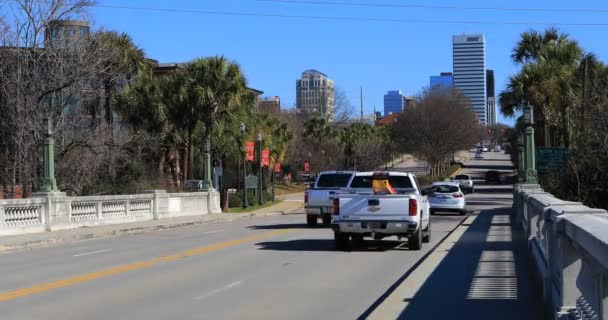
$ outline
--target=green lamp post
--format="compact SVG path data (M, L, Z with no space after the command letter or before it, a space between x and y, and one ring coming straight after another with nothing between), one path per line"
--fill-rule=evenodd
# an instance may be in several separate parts
M263 138L262 134L258 133L257 137L259 148L259 179L258 177L259 183L259 192L258 190L259 198L259 204L262 205L265 203L263 192L263 175L262 154L262 146Z
M534 132L533 123L534 125L533 107L528 103L524 108L524 122L526 126L525 133L525 182L528 184L534 184L538 183L536 167L535 158L535 149Z
M42 184L41 189L42 192L57 192L58 190L55 177L54 150L54 143L53 132L52 119L45 115L44 120L44 126L43 130L45 130L44 135L45 137L43 154L44 164L44 168Z
M204 132L203 151L203 179L202 186L203 190L208 191L212 189L211 172L211 161L210 142L210 138L207 134L206 130L209 128L203 128Z
M247 186L246 182L247 174L247 159L245 156L243 159L243 186L244 202L243 207L246 208L250 205L248 203ZM241 135L243 140L241 145L243 145L245 140L246 127L245 123L241 122L240 127Z
M525 179L525 167L524 146L524 136L523 132L519 131L518 134L518 181L519 183L523 183Z

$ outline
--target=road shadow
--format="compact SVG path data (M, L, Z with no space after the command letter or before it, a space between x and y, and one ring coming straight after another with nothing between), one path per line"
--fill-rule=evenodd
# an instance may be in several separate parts
M481 212L474 221L450 250L447 255L433 271L419 290L413 297L402 297L408 299L409 305L400 315L399 319L503 319L533 320L543 319L541 293L535 284L526 249L526 244L520 229L512 226L509 209L494 209ZM368 310L360 318L370 314L373 310Z
M313 227L308 227L307 224L303 223L291 223L287 224L277 224L263 225L259 225L249 226L248 229L257 230L265 230L286 229L300 229L319 228L323 228L323 227L327 228L331 227L328 225L318 224L317 226Z
M470 169L478 169L497 170L507 170L511 171L514 170L514 166L510 165L464 165L463 168Z
M476 186L475 189L474 194L495 194L499 193L506 194L512 194L513 190L513 186L511 185L484 185L482 186Z
M289 251L336 251L333 239L296 239L298 240L276 241L270 241L258 243L255 245L259 246L258 250ZM351 246L345 251L356 252L380 252L392 250L408 250L407 243L403 241L387 240L365 240L359 245L353 245L351 240Z

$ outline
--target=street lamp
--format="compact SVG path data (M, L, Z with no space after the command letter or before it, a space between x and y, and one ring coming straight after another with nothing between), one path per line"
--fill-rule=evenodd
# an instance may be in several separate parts
M203 135L204 139L203 144L203 190L208 191L212 190L211 173L211 162L210 145L210 141L209 132L210 128L205 127L203 130Z
M46 114L43 120L43 126L42 130L45 137L43 153L44 165L44 174L42 182L41 191L44 192L57 192L58 190L55 177L54 158L54 143L53 132L52 119Z
M535 158L535 151L534 130L533 126L534 122L533 111L533 106L527 104L524 108L524 122L526 126L525 133L525 182L528 184L534 184L538 183L537 176Z
M522 131L518 130L518 181L519 183L523 183L525 179L525 168L524 147L524 134Z
M243 159L243 187L244 203L243 207L246 208L249 206L248 201L247 187L246 183L247 173L247 159L246 155ZM242 140L242 144L240 145L244 145L245 139L246 127L245 123L241 122L240 127L241 134Z
M263 176L262 155L262 147L263 137L261 133L258 133L257 137L259 148L259 193L259 203L260 205L264 204L263 189Z

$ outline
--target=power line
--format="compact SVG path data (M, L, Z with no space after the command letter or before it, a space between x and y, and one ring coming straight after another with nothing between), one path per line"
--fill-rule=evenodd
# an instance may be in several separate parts
M294 0L255 0L261 2L272 2L281 3L302 4L325 5L339 5L350 6L373 7L400 8L412 8L435 9L462 10L502 11L514 11L537 12L569 12L608 13L608 9L564 9L542 8L527 8L505 7L473 7L444 5L420 4L389 4L360 2L348 2L326 1Z
M236 16L278 18L289 19L303 19L358 22L378 22L401 23L428 23L451 24L474 24L497 25L540 25L563 26L608 26L608 23L592 22L577 23L559 22L520 21L503 21L463 20L436 20L414 19L399 19L391 18L369 17L330 16L304 15L277 14L265 13L230 12L224 11L211 11L205 10L183 9L158 8L154 7L140 7L96 4L91 7L111 9L118 9L136 11L146 11L159 12L213 15Z

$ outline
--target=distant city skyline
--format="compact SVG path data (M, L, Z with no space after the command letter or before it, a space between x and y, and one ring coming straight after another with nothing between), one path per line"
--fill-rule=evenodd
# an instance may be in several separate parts
M160 0L147 0L144 6L154 8L178 9L174 11L134 10L95 6L91 11L91 31L103 28L129 34L148 56L161 62L177 62L190 61L201 56L223 55L241 65L251 87L257 88L271 95L281 96L282 107L293 108L296 104L295 81L303 70L314 68L330 75L336 86L344 91L359 116L359 88L363 85L365 114L372 113L374 105L379 108L388 89L397 89L410 95L416 95L429 85L429 76L452 69L452 36L459 33L474 34L483 33L488 40L486 55L487 65L494 70L497 95L504 89L508 78L521 68L511 61L510 55L522 32L532 29L542 31L547 27L556 26L579 42L586 51L595 53L601 61L608 61L608 43L604 38L605 27L597 26L558 25L562 23L592 23L604 21L605 13L559 12L533 12L445 9L363 7L359 6L274 3L246 0L209 1L168 3ZM364 17L411 20L403 23L287 18L254 15L256 14L277 15ZM534 3L534 7L559 8L570 7L608 9L608 3L586 0L576 2L539 0ZM180 13L180 9L213 12L239 11L253 16L211 14ZM515 0L508 2L511 7L531 7L530 1ZM104 0L103 5L120 7L126 5L124 0ZM498 122L513 124L515 118L505 118L498 112ZM487 2L480 0L472 0L470 6L486 6ZM509 21L532 22L528 24L505 24ZM470 23L466 21L487 21L487 23ZM436 21L431 23L415 22L423 20Z

